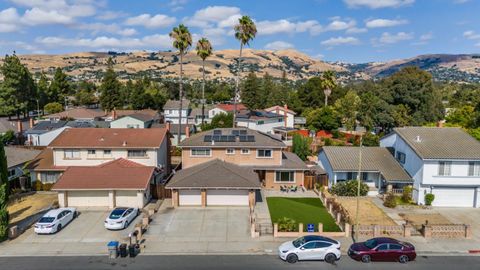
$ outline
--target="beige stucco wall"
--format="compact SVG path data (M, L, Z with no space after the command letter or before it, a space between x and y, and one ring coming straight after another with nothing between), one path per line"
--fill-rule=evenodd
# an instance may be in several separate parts
M257 154L256 149L251 149L249 154L241 154L241 148L235 148L235 154L226 154L226 148L211 148L211 157L192 157L191 155L190 148L184 148L182 151L182 165L184 169L189 167L203 163L214 159L218 159L222 160L239 165L263 165L267 166L272 165L276 165L280 166L282 163L282 153L280 149L272 149L272 158L257 158Z
M103 156L103 149L98 149L92 148L96 150L96 156L94 157L88 155L88 149L80 149L80 159L64 159L64 149L54 149L53 153L54 157L54 162L55 166L96 166L115 159L122 158L128 159L146 166L157 166L157 159L159 155L157 152L157 149L147 149L147 157L133 158L128 157L128 153L127 149L111 149L111 156Z
M304 172L302 171L295 171L295 183L276 183L275 180L275 171L266 171L265 178L265 188L279 190L281 185L282 186L298 186L300 189L300 185L304 185Z

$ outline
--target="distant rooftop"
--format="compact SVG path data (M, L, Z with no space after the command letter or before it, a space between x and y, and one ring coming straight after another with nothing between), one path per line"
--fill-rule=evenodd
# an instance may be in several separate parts
M180 109L180 100L168 100L164 106L163 109L166 110L176 110ZM188 109L190 105L190 101L185 99L186 100L183 100L182 108L184 109Z
M284 116L271 112L269 112L261 110L254 110L256 111L248 110L242 110L238 112L236 116L237 120L264 120L268 119L281 118L283 119Z
M250 146L283 148L287 146L280 139L268 134L245 128L220 128L195 134L183 141L180 145L182 147L190 147L207 146L211 147L234 146Z

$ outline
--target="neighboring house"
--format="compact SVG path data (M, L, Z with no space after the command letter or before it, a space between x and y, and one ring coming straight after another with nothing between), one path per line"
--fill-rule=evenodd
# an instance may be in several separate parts
M29 166L32 182L39 181L43 184L54 184L52 190L59 192L59 203L61 207L69 206L76 207L113 207L118 206L143 207L151 197L151 187L159 183L169 174L169 132L165 129L121 129L89 128L79 129L71 128L63 131Z
M331 146L323 146L318 155L318 164L327 174L330 187L339 182L357 179L359 169L361 170L360 179L370 187L369 195L377 195L379 191L385 192L388 185L397 188L401 188L406 185L412 185L413 181L406 171L398 164L387 148L381 147L363 147ZM360 167L360 150L362 158Z
M190 113L190 118L193 123L198 126L202 124L202 109L200 104L198 108L193 108ZM209 111L213 108L209 105L205 105L204 114L204 123L210 123L212 119L210 118Z
M285 120L284 118L284 127L289 128L293 128L295 124L295 119L296 113L288 108L286 105L282 107L277 105L269 108L266 108L265 111L268 112L274 113L278 115L287 116Z
M39 150L20 147L5 147L5 153L7 158L8 180L11 181L16 181L10 186L16 187L20 187L19 181L17 181L19 177L24 175L24 168L25 164L32 160L42 152Z
M99 120L104 117L106 116L106 115L105 111L98 109L94 109L84 108L78 107L80 108L73 108L65 110L65 111L53 114L46 115L45 118L52 120L70 119L79 120Z
M236 125L239 127L246 127L246 128L262 132L267 133L273 134L275 128L284 127L286 123L283 115L276 114L271 112L261 111L242 110L237 113L236 118Z
M8 121L8 118L0 118L0 135L2 135L6 133L6 132L10 130L15 131L17 130L17 124L14 122Z
M165 122L169 122L173 124L179 124L180 108L180 101L178 100L168 100L164 106L163 108L164 114L164 118ZM182 109L182 124L186 124L188 120L189 124L194 122L194 121L190 114L191 113L190 102L189 100L183 100Z
M178 124L172 124L168 122L164 124L162 124L156 123L152 125L152 128L165 128L170 131L171 137L171 145L173 146L177 146L178 142L178 129L180 125ZM196 133L197 132L197 128L195 125L191 124L187 125L183 124L180 131L181 135L181 141L183 141L191 135Z
M244 128L222 128L195 134L188 138L179 145L182 149L182 171L174 175L166 187L172 190L174 206L183 205L248 205L252 207L255 203L255 191L263 186L268 189L278 189L282 186L302 186L304 182L304 173L309 170L305 163L294 154L284 151L286 146L282 141L267 134Z
M221 113L227 114L228 113L233 113L234 109L234 105L232 104L218 104L213 108L212 108L208 111L208 115L209 119L211 119L215 116ZM247 109L245 105L241 104L237 104L237 112Z
M151 127L155 120L151 115L136 113L137 114L133 114L121 117L117 119L110 122L110 127L113 128L149 128Z
M146 115L150 117L155 121L159 121L160 115L156 110L149 109L137 110L121 110L113 109L106 117L104 117L105 121L111 121L127 116L135 115L137 114Z
M427 193L431 193L435 195L433 206L457 207L480 207L480 143L460 128L413 127L412 127L395 128L392 133L380 139L380 145L392 149L394 155L398 161L414 180L413 199L419 204L424 204L424 198Z

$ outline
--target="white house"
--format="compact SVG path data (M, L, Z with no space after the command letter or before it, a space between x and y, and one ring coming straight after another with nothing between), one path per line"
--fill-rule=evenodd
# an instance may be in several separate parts
M287 129L288 128L293 128L295 124L295 119L296 113L288 108L286 105L282 107L277 105L269 108L266 108L265 111L268 112L274 113L278 115L287 116L285 121Z
M169 122L173 124L179 124L180 108L180 101L178 100L168 100L164 106L163 108L164 114L164 118L165 122ZM181 113L182 111L182 124L185 124L194 122L194 119L191 118L190 113L191 113L190 102L189 100L183 100L182 108Z
M153 124L154 120L155 119L151 116L146 114L137 113L137 114L128 115L117 119L110 122L110 127L113 128L149 128Z
M480 143L461 129L457 128L413 127L395 128L394 131L380 140L380 146L391 148L396 158L401 165L414 179L414 186L413 199L420 204L424 204L424 198L427 193L431 193L435 195L433 206L457 207L480 207Z
M239 127L245 127L254 130L270 134L274 134L274 128L285 127L285 119L283 115L273 113L264 111L256 111L244 110L237 113L236 120L236 125Z
M226 114L229 113L233 113L234 107L234 105L232 104L218 104L214 106L216 107L211 108L208 112L209 119L211 119L215 116L222 113ZM237 112L248 109L243 105L244 104L238 103L236 108Z

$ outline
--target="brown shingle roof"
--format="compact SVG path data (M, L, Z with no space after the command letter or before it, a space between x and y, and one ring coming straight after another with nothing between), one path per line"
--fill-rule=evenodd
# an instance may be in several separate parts
M380 172L386 181L400 181L411 182L412 180L408 174L400 165L386 148L382 147L362 147L362 158L361 171ZM320 150L324 152L331 166L334 171L355 172L359 170L359 157L360 147L334 146L325 146Z
M277 108L280 111L285 111L285 107L276 105L277 106L273 106L265 109L265 111L271 112L275 112L276 113ZM296 113L294 111L287 108L286 111L291 114L296 115Z
M99 109L77 108L73 108L62 112L48 115L45 117L52 118L65 118L67 117L75 119L93 119L103 117L106 115L105 112Z
M66 170L53 187L52 190L145 190L148 186L156 168L154 167L146 166L122 158L97 166L90 166L86 167L80 166L72 166L67 169Z
M39 150L25 148L17 147L4 147L7 159L7 167L12 167L17 166L32 160L42 152Z
M251 168L243 167L216 159L179 171L175 174L167 185L167 188L176 188L180 189L185 188L215 188L238 189L260 189L260 184L258 176Z
M282 165L276 166L269 165L265 166L263 166L260 164L255 166L251 166L252 168L257 169L281 169L302 170L309 170L309 169L306 163L301 160L297 155L291 152L283 151L282 154Z
M64 166L54 166L53 157L53 150L49 148L46 148L28 164L27 169L33 170L36 171L63 171L68 167Z
M167 132L165 128L145 129L129 129L95 128L84 128L80 129L65 129L56 139L52 141L49 147L59 148L63 147L76 148L83 148L87 147L94 148L100 148L104 147L113 148L158 148L163 141Z
M180 109L180 100L168 100L164 106L163 109L176 110ZM190 105L190 101L185 99L183 100L182 109L188 109Z
M115 111L117 118L124 116L128 116L136 114L150 115L153 119L154 118L158 116L158 111L150 109L144 109L142 110L115 110ZM112 117L113 115L113 111L108 114L108 117Z
M406 127L402 128L395 128L394 132L400 136L422 159L480 159L480 142L468 134L460 128L416 127Z

